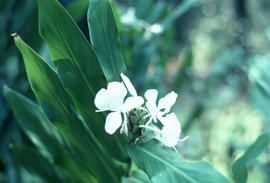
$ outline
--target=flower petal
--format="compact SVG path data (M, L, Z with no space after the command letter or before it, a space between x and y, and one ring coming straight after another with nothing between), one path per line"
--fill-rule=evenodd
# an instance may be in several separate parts
M123 124L120 130L120 133L123 134L123 133L128 136L128 124L126 123L128 123L126 114L124 113L123 112L124 119Z
M164 145L169 147L173 147L177 145L181 131L181 126L175 114L176 113L171 113L162 118L161 123L164 125L161 131L161 140Z
M159 119L163 126L169 129L173 129L176 132L180 134L181 130L181 125L175 114L176 113L172 113L168 114L164 117L160 117Z
M154 122L157 122L157 116L159 116L159 111L158 111L155 103L148 101L147 101L145 105L148 110L150 114L153 119Z
M116 110L123 105L123 102L125 95L126 97L127 91L123 83L121 82L110 82L108 85L107 89L108 95L108 101L110 110L114 111Z
M144 99L142 97L138 96L132 96L134 97L129 97L126 99L122 108L122 111L125 112L131 111L131 110L136 108L140 106L144 103Z
M137 94L136 90L131 82L127 76L125 76L122 72L121 75L120 75L122 79L130 94L134 96L137 96Z
M159 110L164 109L163 113L165 114L169 112L171 108L175 103L178 96L173 90L172 92L171 92L164 97L159 100L158 104L158 108Z
M146 99L146 100L151 102L156 103L157 98L158 94L158 91L155 89L148 89L145 93L144 95Z
M172 147L176 146L179 140L179 137L180 133L174 133L176 132L172 129L164 127L161 131L161 141L164 145L168 147Z
M157 117L159 114L159 112L156 105L157 95L158 97L158 91L155 89L148 89L145 93L144 95L147 101L146 103L146 107L149 111L152 117L154 122L157 122Z
M122 122L122 120L121 113L117 111L118 112L112 112L107 115L105 125L105 131L110 134L112 134L121 126Z
M94 102L96 106L99 110L97 111L104 111L109 110L108 98L109 98L108 94L106 89L102 88L103 89L99 90L95 97Z

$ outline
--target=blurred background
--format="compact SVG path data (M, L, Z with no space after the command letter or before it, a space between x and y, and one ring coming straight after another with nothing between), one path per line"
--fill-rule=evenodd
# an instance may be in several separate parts
M212 164L226 176L231 176L231 166L233 161L242 154L253 141L263 132L270 129L270 0L228 0L224 1L220 0L113 0L113 6L121 38L124 58L128 69L128 75L142 96L145 89L154 88L160 89L159 98L172 90L180 94L174 109L181 123L183 136L191 136L188 140L179 144L177 148L184 157L189 160L205 160ZM38 19L37 5L35 0L0 0L0 83L1 87L5 84L29 97L34 99L28 84L22 59L10 36L14 32L19 33L22 38L27 43L43 57L48 60L50 59L47 47L38 35ZM32 175L20 166L12 154L10 148L15 144L32 144L20 129L10 109L5 102L1 88L0 93L0 183L38 182L38 178ZM250 165L248 183L270 183L270 149ZM89 40L86 14L89 0L62 0L60 1L66 8Z

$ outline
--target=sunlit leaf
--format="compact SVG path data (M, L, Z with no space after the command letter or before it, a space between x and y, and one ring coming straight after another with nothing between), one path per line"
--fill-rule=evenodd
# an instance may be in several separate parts
M5 96L7 100L19 122L21 126L25 132L36 146L39 148L42 153L46 157L51 160L56 159L60 156L60 148L64 144L62 139L56 128L52 125L48 118L39 106L20 94L6 87L5 86L4 93L5 91Z
M238 159L236 161L233 165L232 169L233 175L233 177L236 183L245 183L247 180L248 175L248 171L247 167L250 162L255 159L265 151L269 144L270 140L270 131L268 131L259 136L257 140L250 146L244 154L243 156L242 156Z
M122 179L122 183L151 183L153 182L149 179L148 175L141 170L134 170L131 175L130 177L123 177Z
M270 66L269 60L270 58L270 54L265 54L267 55L258 56L252 59L252 63L249 70L248 74L250 83L249 88L250 86L250 95L253 102L256 106L261 112L264 116L265 122L269 124L270 122L270 74L269 70Z
M127 145L128 153L131 158L136 164L140 168L146 172L151 178L154 183L203 183L229 183L229 180L227 179L210 165L204 162L189 162L184 160L179 153L170 148L163 147L159 142L153 140L146 143L138 145Z

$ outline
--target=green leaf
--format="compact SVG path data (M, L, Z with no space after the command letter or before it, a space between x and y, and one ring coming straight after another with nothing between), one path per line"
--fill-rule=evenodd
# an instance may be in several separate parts
M95 183L95 180L89 172L85 168L81 163L77 161L72 154L67 151L67 147L59 133L55 127L51 123L48 118L40 107L22 95L6 87L4 91L5 91L5 95L8 102L15 114L21 126L24 131L39 150L43 156L47 157L50 162L55 162L57 166L61 168L68 176L77 181L86 183L90 180Z
M125 72L126 70L121 51L121 46L114 14L109 0L91 0L89 5L88 14L88 22L90 34L91 42L100 62L107 81L120 81L120 73Z
M257 140L250 146L244 154L244 155L239 158L233 165L232 169L233 175L233 179L234 179L236 183L245 183L247 180L248 175L248 171L247 167L250 162L255 159L265 151L269 144L270 140L270 131L268 131L259 136Z
M22 54L25 62L27 74L30 81L30 84L38 100L42 107L48 115L49 119L54 123L66 141L73 149L77 153L80 160L97 178L101 182L118 182L120 178L122 170L106 152L102 148L96 140L92 133L88 129L77 117L74 111L71 107L69 97L65 91L57 75L47 63L43 60L17 36L15 36L15 42Z
M48 183L56 182L59 183L63 183L74 182L70 180L69 180L63 175L61 171L54 166L45 158L37 151L34 149L29 148L25 147L13 147L13 152L16 158L20 163L23 167L31 173L36 175L40 177Z
M98 181L94 178L92 174L90 174L86 167L74 157L74 155L67 151L62 149L62 151L61 156L59 160L57 160L56 165L58 167L71 179L77 182L82 183L90 183L88 182L94 183L98 183Z
M69 4L68 4L66 8L67 10L75 21L78 22L83 16L86 12L88 8L89 2L89 0L75 0L77 1L73 1Z
M97 139L108 152L120 161L124 161L128 158L122 147L123 143L119 140L114 140L119 137L112 137L105 133L104 126L105 121L101 114L95 113L94 97L98 90L105 86L106 82L96 56L90 45L68 13L56 0L38 0L39 9L40 31L41 35L48 45L52 59L55 65L67 92L70 94L74 103L88 127Z
M79 76L79 70L75 67L71 63L64 60L56 60L55 63L56 68L63 83L65 88L72 97L75 104L89 128L90 128L94 135L97 139L103 146L105 150L114 157L121 161L127 161L127 154L122 144L120 135L110 135L105 132L104 128L104 124L105 120L104 116L100 113L95 112L96 108L92 105L89 105L94 102L86 100L88 98L93 98L87 90L87 86L82 83Z
M164 28L165 29L172 25L173 23L176 19L178 17L182 15L187 12L190 8L200 0L185 0L183 1L177 6L175 10L162 20L161 24Z
M54 61L59 60L64 60L72 62L80 71L80 75L92 94L93 95L103 86L105 85L105 82L103 74L97 58L89 43L80 30L72 18L64 8L60 5L58 1L54 0L38 0L40 32L41 36L45 41L48 46L52 60Z
M148 175L141 170L134 170L131 175L130 177L123 177L122 179L122 183L151 183L153 182L149 179Z
M37 98L43 109L53 123L62 123L62 121L67 121L69 116L73 113L71 107L72 101L67 93L64 89L62 84L57 74L34 50L24 43L20 37L15 35L14 37L15 43L22 55L26 69L28 79L30 83L31 88Z
M24 131L29 137L34 144L38 147L42 154L51 160L59 158L60 154L60 149L62 145L63 147L63 142L61 137L57 130L51 123L40 107L25 97L18 93L6 87L5 87L4 91L7 101L11 107L15 115Z
M140 168L146 172L151 178L154 183L190 183L228 183L229 181L221 174L215 170L212 166L207 163L203 162L188 162L183 159L180 154L175 151L171 148L167 148L162 146L158 141L153 140L146 143L138 145L127 145L128 153L131 158L136 164Z

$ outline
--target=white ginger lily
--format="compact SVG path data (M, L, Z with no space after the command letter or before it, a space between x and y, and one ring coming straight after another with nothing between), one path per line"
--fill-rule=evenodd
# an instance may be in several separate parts
M122 125L120 132L122 133L124 132L127 136L128 130L128 126L127 113L133 109L139 107L144 103L144 99L142 97L138 96L135 89L128 78L123 74L121 74L121 78L123 79L123 82L109 82L107 89L102 88L96 95L94 102L97 108L96 112L109 111L113 111L106 116L105 127L105 131L110 134L112 134ZM127 97L125 101L124 100L127 94L127 88L131 96ZM122 119L121 112L123 115L124 119Z
M176 113L170 113L165 116L160 118L163 125L162 129L161 130L155 127L151 127L146 125L142 125L139 127L149 129L155 132L156 132L155 138L161 142L164 145L168 147L173 147L175 150L175 147L178 143L178 141L183 141L179 139L181 131L181 127L180 123L177 118L175 114ZM185 137L183 140L186 139Z
M162 120L163 116L169 112L171 108L175 103L178 96L174 91L171 92L164 97L162 98L158 101L158 105L156 104L157 102L158 91L155 89L150 89L145 92L145 95L144 95L147 101L146 103L146 107L148 110L151 116L149 121L147 124L147 125L152 122L152 120L156 123L158 118L161 122L162 124Z
M161 131L161 142L166 146L171 147L175 147L177 144L178 143L181 131L181 127L180 123L177 118L175 114L176 113L171 113L165 116L166 117L161 118L161 123L164 125Z

